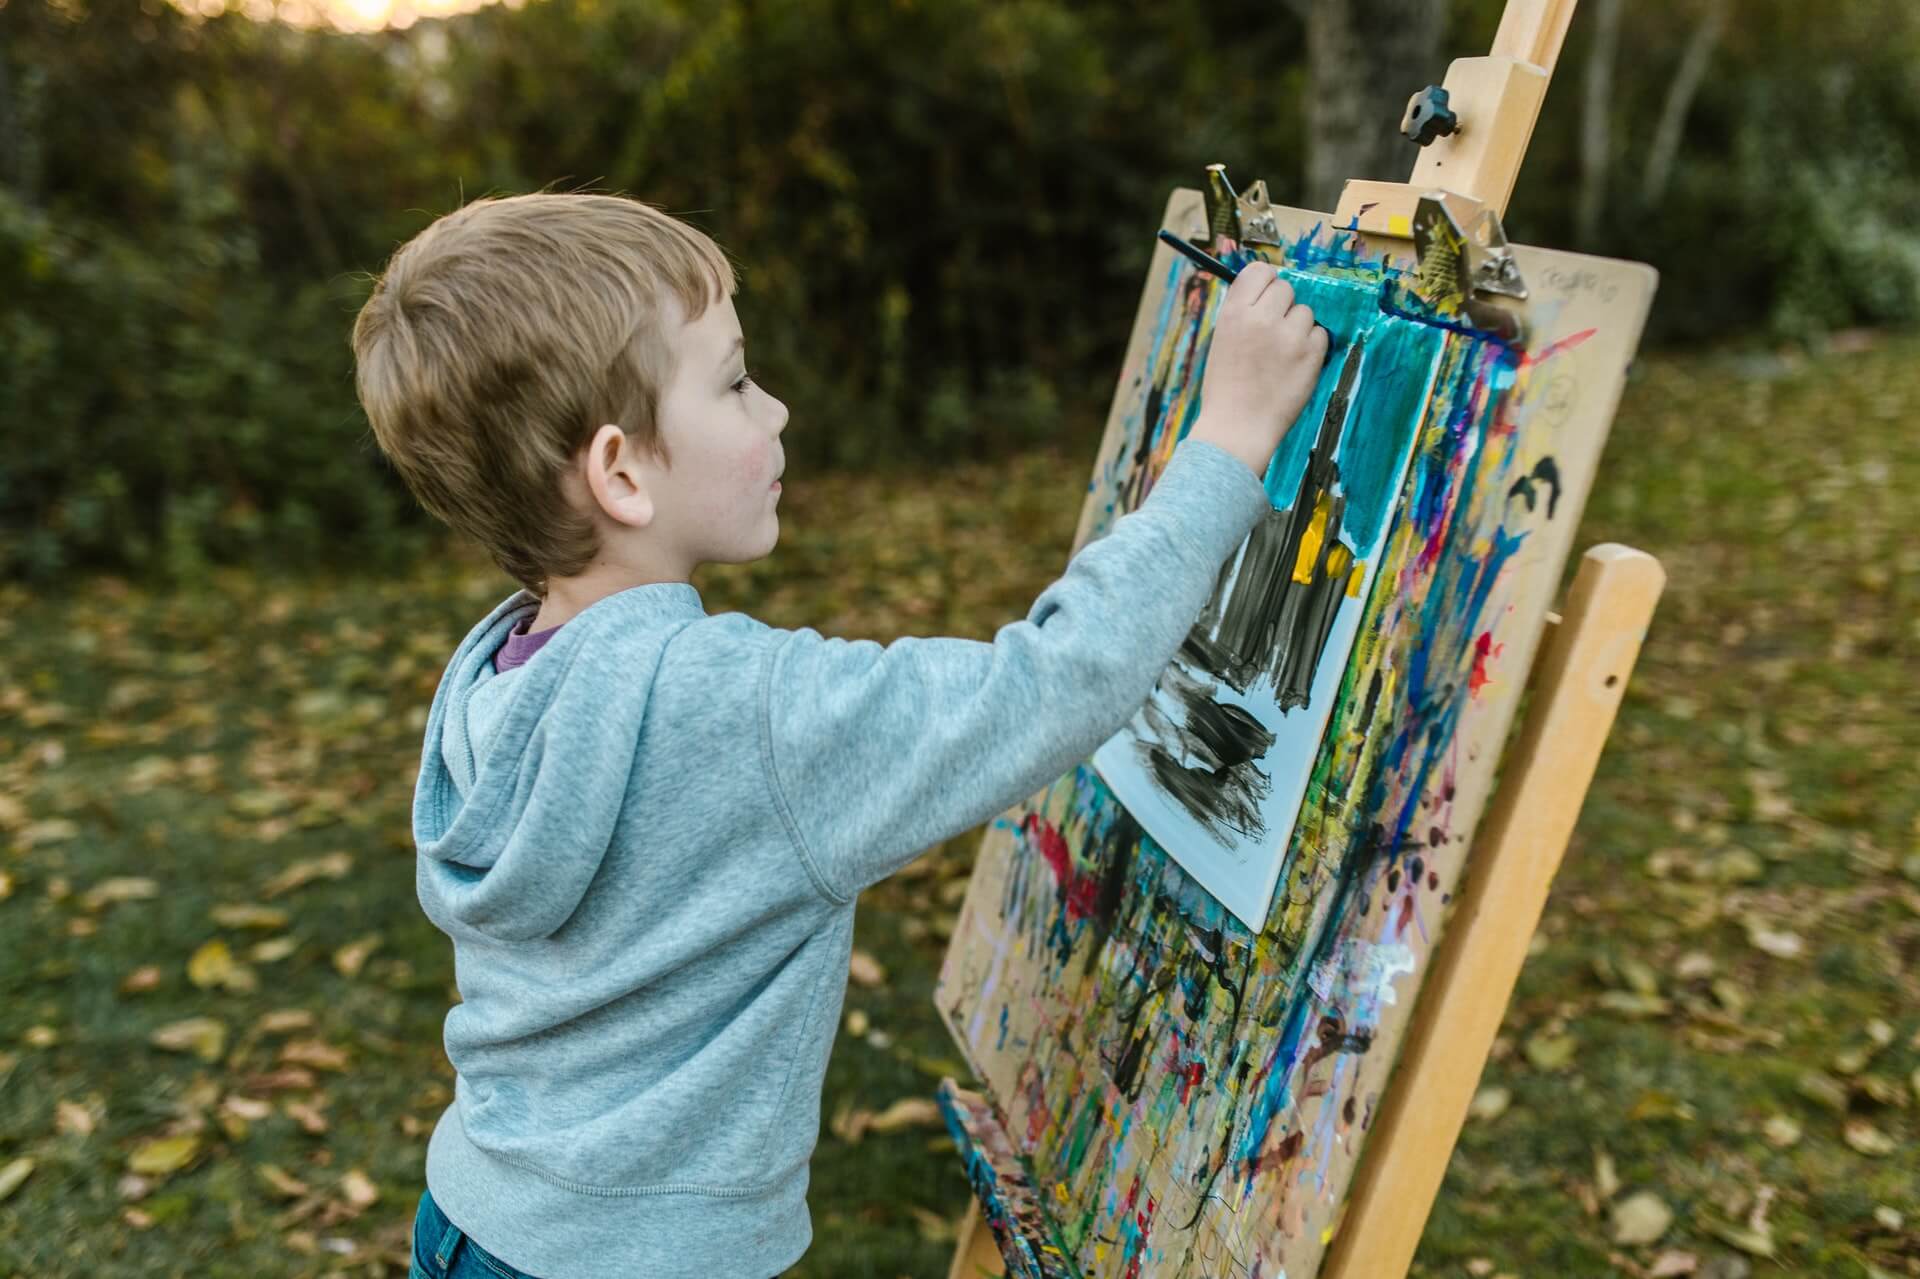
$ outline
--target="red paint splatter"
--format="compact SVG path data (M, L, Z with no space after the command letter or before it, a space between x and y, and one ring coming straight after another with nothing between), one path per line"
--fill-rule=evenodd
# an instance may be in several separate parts
M1490 657L1497 658L1503 652L1504 644L1494 645L1490 630L1481 633L1474 643L1474 662L1470 677L1470 694L1477 695L1481 688L1492 681L1487 671L1487 664Z
M1192 1089L1204 1080L1206 1072L1204 1060L1195 1059L1191 1061L1179 1072L1181 1081L1179 1099L1182 1104L1187 1104Z
M1548 346L1536 354L1524 358L1523 363L1529 365L1537 365L1577 347L1589 339L1598 331L1594 327L1571 335Z
M1030 812L1022 819L1021 829L1029 841L1037 845L1065 899L1069 922L1077 922L1093 914L1098 901L1099 883L1093 875L1078 871L1073 865L1067 844L1057 829L1038 814Z

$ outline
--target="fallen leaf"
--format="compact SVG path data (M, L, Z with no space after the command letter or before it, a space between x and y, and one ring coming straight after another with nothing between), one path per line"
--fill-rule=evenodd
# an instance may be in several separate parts
M1822 1072L1810 1071L1802 1073L1796 1080L1795 1089L1802 1097L1837 1113L1844 1113L1847 1108L1847 1091L1843 1084Z
M262 896L272 898L294 890L318 879L342 880L352 869L352 857L345 852L338 851L315 858L294 863L268 881L262 888Z
M328 1130L328 1123L322 1111L313 1103L289 1099L282 1102L282 1111L297 1122L303 1131L311 1135L322 1135Z
M299 941L293 934L280 937L267 939L254 944L248 951L248 958L257 963L276 963L286 958L298 948Z
M1753 947L1777 958L1788 959L1796 958L1804 951L1805 941L1800 935L1789 930L1772 928L1756 918L1749 918L1744 921L1747 940Z
M335 950L332 957L333 966L344 976L351 978L357 976L365 964L369 956L383 944L383 938L377 933L363 936Z
M357 1210L363 1210L377 1202L381 1193L365 1172L358 1168L352 1168L340 1180L340 1189L347 1201Z
M940 1126L945 1122L937 1102L931 1098L910 1097L898 1100L873 1117L868 1125L869 1131L886 1133L912 1126Z
M1613 1204L1610 1214L1610 1234L1614 1243L1624 1246L1640 1246L1654 1243L1667 1233L1673 1222L1673 1212L1658 1195L1650 1191L1640 1191Z
M196 950L188 961L187 972L190 982L203 989L218 987L244 994L257 989L258 981L253 971L235 960L226 941L215 939L205 943Z
M34 1170L36 1165L33 1158L22 1156L13 1159L4 1165L0 1165L0 1202L5 1201L24 1183Z
M1471 1100L1468 1113L1471 1118L1483 1122L1494 1120L1507 1111L1512 1101L1511 1089L1495 1085L1480 1088Z
M149 1034L149 1043L168 1051L190 1052L209 1064L219 1061L225 1054L229 1029L223 1021L209 1016L195 1016L161 1026Z
M158 965L147 964L136 968L127 974L120 982L119 989L123 994L143 993L157 988L162 978L162 971Z
M1537 1069L1544 1071L1555 1071L1563 1069L1571 1065L1577 1046L1577 1038L1570 1033L1539 1031L1529 1037L1524 1046L1523 1052L1529 1062Z
M1714 997L1729 1014L1736 1018L1741 1017L1751 1004L1751 995L1745 987L1729 978L1716 978L1710 983L1709 988Z
M1760 1229L1720 1222L1708 1221L1705 1226L1708 1232L1722 1241L1750 1255L1768 1258L1774 1256L1775 1248L1770 1230Z
M1762 1135L1768 1144L1778 1149L1790 1148L1801 1139L1803 1130L1800 1124L1790 1117L1777 1114L1767 1118L1762 1127Z
M323 1070L343 1072L350 1068L350 1058L344 1049L316 1038L289 1040L283 1045L276 1059L281 1062L314 1067Z
M1694 1253L1669 1248L1657 1256L1647 1272L1648 1279L1676 1279L1676 1277L1693 1275L1699 1267L1699 1259Z
M270 931L284 928L289 920L288 911L255 903L230 903L217 905L211 909L210 915L214 922L223 927L239 929L256 929Z
M842 1099L829 1121L829 1130L836 1138L848 1144L858 1144L873 1116L873 1111L854 1107L850 1101Z
M1869 1073L1863 1074L1853 1081L1855 1088L1877 1104L1903 1110L1909 1102L1906 1092L1895 1080L1883 1075Z
M1842 1135L1846 1144L1858 1153L1872 1157L1882 1157L1893 1154L1899 1147L1895 1140L1866 1120L1856 1118L1848 1120L1843 1126Z
M310 1193L308 1185L272 1163L255 1165L255 1173L268 1187L270 1191L280 1198L293 1199Z
M849 1011L845 1019L845 1026L848 1033L856 1038L862 1036L867 1032L870 1023L868 1015L862 1010L856 1008Z
M271 1113L272 1107L268 1101L235 1093L227 1095L220 1104L223 1111L250 1121L258 1121L264 1119Z
M1604 1009L1632 1018L1662 1017L1672 1010L1668 999L1655 995L1649 995L1634 991L1611 990L1600 993L1597 1003Z
M148 1176L165 1176L181 1170L191 1164L201 1151L201 1140L197 1134L174 1136L149 1139L138 1144L128 1156L127 1165L131 1171Z
M264 1034L288 1033L309 1028L314 1024L315 1019L311 1010L299 1008L288 1008L271 1011L261 1016L255 1024L255 1029Z
M264 788L257 788L233 793L229 799L229 807L237 815L250 818L261 818L270 816L292 806L292 798L286 791Z
M857 984L868 987L877 987L885 983L886 973L882 965L864 950L854 949L850 957L849 973L852 980Z
M69 1133L85 1137L95 1132L99 1118L104 1112L104 1107L97 1107L63 1099L55 1104L55 1131L63 1133Z
M1601 1200L1606 1201L1617 1195L1622 1187L1614 1161L1609 1153L1600 1150L1595 1156L1595 1188Z
M1628 1118L1637 1121L1657 1119L1673 1119L1685 1122L1695 1118L1695 1112L1691 1105L1671 1092L1663 1090L1648 1090L1640 1095L1628 1111Z
M245 1077L238 1083L249 1092L271 1092L309 1090L316 1086L316 1078L311 1071L295 1066L289 1066L274 1071L257 1073Z
M56 1028L42 1024L35 1024L27 1028L22 1034L22 1040L27 1046L35 1048L50 1048L60 1043L60 1034Z
M1676 962L1675 975L1684 981L1698 980L1711 977L1716 970L1716 961L1711 955L1698 951L1692 951L1682 955Z
M154 879L142 877L114 877L99 881L82 896L82 905L87 910L97 912L117 903L150 899L158 895L159 887Z

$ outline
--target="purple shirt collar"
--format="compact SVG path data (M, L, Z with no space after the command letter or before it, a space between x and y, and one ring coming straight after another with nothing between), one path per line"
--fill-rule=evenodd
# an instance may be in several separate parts
M524 628L532 623L533 617L529 616L519 627L510 632L494 656L494 667L497 674L524 664L548 642L565 623L559 624L541 631L529 633Z

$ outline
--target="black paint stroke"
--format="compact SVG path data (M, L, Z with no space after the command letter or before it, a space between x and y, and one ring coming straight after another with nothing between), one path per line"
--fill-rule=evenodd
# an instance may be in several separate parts
M1336 456L1352 415L1353 393L1365 361L1367 336L1362 332L1349 349L1302 474L1293 505L1284 511L1269 511L1255 527L1239 557L1223 566L1211 598L1158 685L1181 715L1181 723L1150 699L1144 715L1157 741L1138 741L1142 761L1160 785L1224 847L1236 847L1230 831L1252 840L1267 834L1260 807L1273 781L1256 767L1276 736L1242 707L1216 701L1203 675L1211 675L1243 695L1262 677L1272 684L1279 713L1309 706L1314 676L1355 573L1363 571L1351 545L1341 539L1345 506ZM1302 548L1317 513L1325 521L1311 565L1301 566Z
M1535 511L1537 499L1535 489L1537 484L1545 484L1548 488L1547 519L1553 519L1563 489L1555 460L1550 456L1540 458L1530 474L1515 480L1508 493L1509 500L1517 496L1523 500L1529 513Z
M1223 846L1233 846L1221 831L1228 827L1252 838L1264 829L1259 807L1271 788L1271 779L1257 768L1257 762L1271 747L1276 735L1242 707L1213 700L1211 683L1193 677L1177 660L1166 667L1155 688L1177 707L1179 722L1162 710L1157 698L1149 699L1142 712L1155 740L1142 739L1136 744L1143 763L1163 789L1187 808Z
M1308 706L1314 673L1324 652L1332 624L1359 563L1351 546L1341 541L1345 497L1337 491L1341 478L1336 456L1351 419L1353 393L1365 362L1367 334L1363 332L1352 344L1322 418L1315 444L1304 466L1294 502L1286 511L1270 512L1256 528L1237 564L1224 571L1190 639L1207 657L1207 667L1242 694L1263 674L1273 683L1281 712ZM1296 579L1303 544L1317 513L1324 513L1325 525L1305 582Z

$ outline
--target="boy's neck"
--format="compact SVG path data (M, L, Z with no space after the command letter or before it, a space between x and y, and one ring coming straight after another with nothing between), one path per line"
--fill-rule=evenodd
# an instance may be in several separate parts
M546 630L564 623L593 604L611 595L634 587L665 582L690 583L690 574L651 572L635 566L601 562L594 565L583 573L565 578L550 578L539 611L527 628L528 633Z

